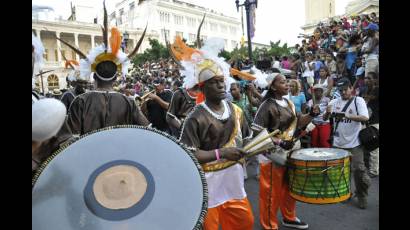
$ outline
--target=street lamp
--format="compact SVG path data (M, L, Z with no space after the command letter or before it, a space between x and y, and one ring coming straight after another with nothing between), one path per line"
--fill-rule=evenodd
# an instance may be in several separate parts
M244 6L245 6L246 13L247 27L248 46L248 52L249 60L252 60L252 49L251 45L250 28L250 9L252 4L255 4L256 8L257 6L257 0L244 0L246 1L242 4L239 4L239 0L235 0L235 1L238 13L239 11L239 7Z
M124 41L123 51L125 52L129 38L129 34L126 30L123 34L123 43Z

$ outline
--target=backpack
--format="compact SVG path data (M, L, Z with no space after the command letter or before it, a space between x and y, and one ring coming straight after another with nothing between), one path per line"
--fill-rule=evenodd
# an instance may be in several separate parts
M375 150L375 149L379 148L379 130L375 127L368 124L368 122L365 123L366 128L362 129L359 133L359 140L361 144L366 150L371 151ZM356 109L357 114L359 115L358 113L356 101L356 97L354 102Z

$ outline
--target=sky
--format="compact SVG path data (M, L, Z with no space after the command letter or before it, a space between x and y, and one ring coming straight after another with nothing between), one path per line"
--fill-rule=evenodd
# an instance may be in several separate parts
M304 8L305 2L304 0L258 0L258 7L256 10L256 25L255 36L251 41L264 44L269 44L269 41L276 41L281 40L282 44L286 41L291 46L297 43L300 43L300 39L297 38L298 34L304 32L300 27L305 24L305 12ZM235 0L183 0L183 1L213 9L227 15L239 18L241 17L241 13L236 10ZM65 18L68 18L70 14L70 0L32 0L32 5L42 5L52 7L57 15L61 15ZM335 9L336 15L344 14L346 5L352 0L336 0L336 4ZM102 6L102 0L72 0L73 3L84 3L87 5ZM108 12L112 12L115 8L115 4L123 0L106 0L106 5ZM247 38L246 31L246 15L244 10L245 35L245 39ZM244 2L244 0L240 0L240 4Z

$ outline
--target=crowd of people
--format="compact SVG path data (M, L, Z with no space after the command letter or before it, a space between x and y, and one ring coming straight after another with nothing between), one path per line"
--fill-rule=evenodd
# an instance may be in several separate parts
M236 65L231 59L224 62L203 50L208 56L200 62L192 64L173 58L144 63L123 75L114 63L108 59L98 62L92 72L94 86L90 88L87 80L81 79L76 68L72 69L73 77L68 79L68 88L62 92L57 90L48 96L60 100L65 106L67 115L59 128L50 136L33 140L33 170L60 146L88 132L113 125L133 124L151 127L172 135L191 148L204 168L212 168L211 163L223 159L239 161L245 154L236 139L250 139L266 128L270 132L279 129L282 133L275 141L277 154L286 156L289 152L302 148L316 147L345 149L352 153L352 167L358 205L362 209L367 208L367 191L370 184L369 174L372 178L379 174L378 149L367 149L360 144L359 135L364 123L378 128L379 119L378 32L378 19L375 14L332 20L328 25L320 24L315 30L313 35L296 47L297 51L288 57L272 57L271 67L267 72ZM254 220L244 187L243 179L247 177L245 165L253 159L217 172L209 172L205 170L209 192L208 213L204 223L204 229L217 229L221 223L222 229L252 229ZM260 222L264 229L278 229L277 211L280 207L283 216L282 225L300 229L308 229L308 224L297 218L295 201L289 194L289 187L284 182L286 167L260 154L257 159L259 166L258 178L260 182ZM231 74L233 81L228 81L226 74L232 66L253 75L263 74L267 83L264 87L255 80L247 80L238 75ZM33 92L33 108L44 97ZM279 69L291 70L289 75L283 75ZM305 129L311 123L315 128L310 132ZM300 136L303 143L294 140ZM199 70L190 74L189 69ZM228 214L235 211L235 215Z

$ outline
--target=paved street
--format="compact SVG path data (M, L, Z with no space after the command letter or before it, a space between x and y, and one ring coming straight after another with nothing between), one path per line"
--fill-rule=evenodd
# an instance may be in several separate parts
M300 219L308 223L310 230L379 230L379 178L372 178L372 184L369 190L368 207L365 211L356 207L357 199L353 198L350 202L328 205L316 205L297 202L297 214ZM253 164L248 169L249 179L246 180L245 188L252 206L255 219L254 229L258 230L262 229L259 222L259 213L258 198L259 184L255 177L256 172ZM354 184L351 180L352 190L354 192ZM286 227L280 227L280 229L286 230Z

